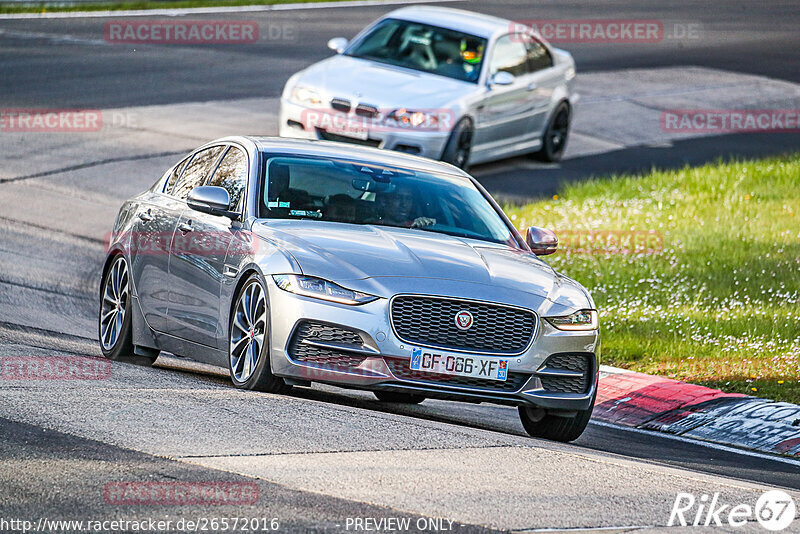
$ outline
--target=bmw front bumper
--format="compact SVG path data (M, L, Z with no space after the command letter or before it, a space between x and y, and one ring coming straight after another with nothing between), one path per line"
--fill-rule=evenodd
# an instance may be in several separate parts
M444 124L435 130L416 130L412 128L392 128L384 125L369 129L369 137L365 140L328 132L316 118L322 111L300 105L283 98L280 105L279 128L280 137L346 142L407 153L437 160L441 157L450 135L453 125ZM352 112L346 115L342 113L337 116L343 119L347 117L359 120ZM337 113L327 109L327 113Z

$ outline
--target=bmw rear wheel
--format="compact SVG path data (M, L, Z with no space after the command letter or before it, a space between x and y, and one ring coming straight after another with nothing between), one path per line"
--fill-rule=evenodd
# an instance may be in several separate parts
M566 146L568 137L570 122L570 108L566 102L562 102L557 106L552 115L542 138L542 145L540 150L532 155L536 158L546 162L556 162L562 159Z
M269 359L269 309L266 290L258 275L252 274L239 291L234 302L229 329L229 370L232 381L237 388L275 393L282 393L291 389L284 380L272 374Z

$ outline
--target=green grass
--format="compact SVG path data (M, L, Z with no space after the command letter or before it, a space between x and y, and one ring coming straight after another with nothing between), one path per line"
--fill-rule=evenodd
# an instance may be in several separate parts
M58 2L32 2L26 5L0 4L0 13L8 14L17 13L73 12L96 11L139 10L228 6L268 5L314 2L323 0L177 0L172 1L164 0L126 0L117 2L111 1L104 1L88 3L70 4L62 4ZM324 0L325 1L343 1L341 0Z
M584 284L592 293L601 316L603 363L719 388L723 390L800 403L800 154L781 158L710 165L667 172L655 171L647 175L599 179L567 186L553 199L506 210L520 229L532 224L562 231L619 230L653 231L662 237L663 247L648 251L621 254L612 250L566 250L549 257L553 267Z

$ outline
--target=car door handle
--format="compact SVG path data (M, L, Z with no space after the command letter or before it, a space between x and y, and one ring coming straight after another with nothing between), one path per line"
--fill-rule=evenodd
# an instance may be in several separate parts
M185 233L193 231L193 226L191 225L191 221L188 223L180 223L178 227L179 230L183 233Z
M148 222L150 221L154 218L149 209L147 212L139 212L138 217L144 222Z
M532 91L537 89L538 88L538 84L535 82L531 82L526 86L526 90L528 91Z

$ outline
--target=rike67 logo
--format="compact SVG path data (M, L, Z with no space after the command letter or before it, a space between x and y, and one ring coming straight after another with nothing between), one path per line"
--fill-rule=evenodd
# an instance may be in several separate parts
M764 493L758 498L754 507L747 503L730 504L722 502L719 492L712 495L704 494L699 497L689 493L678 493L674 502L667 526L692 526L743 527L749 522L755 520L765 529L775 532L787 529L792 523L796 516L796 507L794 499L786 492L779 490L772 490Z

